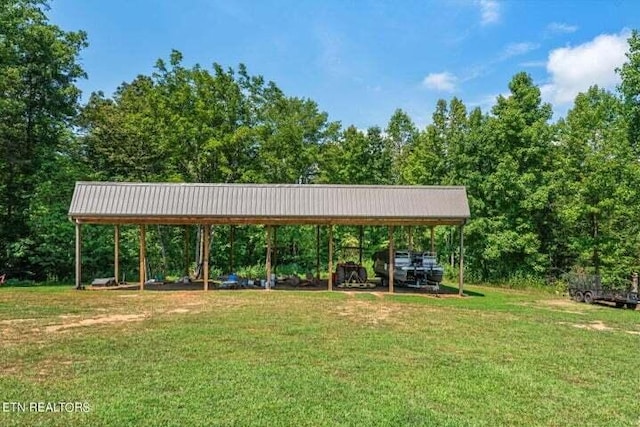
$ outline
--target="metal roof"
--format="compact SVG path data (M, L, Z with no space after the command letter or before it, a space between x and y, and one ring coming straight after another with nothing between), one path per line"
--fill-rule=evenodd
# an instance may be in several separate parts
M470 215L465 187L441 186L307 185L269 184L209 184L77 182L75 188L69 212L70 218L79 222L117 224L139 224L148 223L171 224L353 224L407 225L436 224L463 224Z

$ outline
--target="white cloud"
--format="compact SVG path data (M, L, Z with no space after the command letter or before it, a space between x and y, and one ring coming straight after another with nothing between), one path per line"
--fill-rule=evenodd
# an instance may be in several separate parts
M480 6L481 18L481 24L484 25L492 24L498 22L500 18L500 6L497 0L477 0L477 4Z
M519 43L512 43L506 46L501 56L501 59L506 59L515 56L523 55L540 47L537 43L523 42Z
M553 22L547 25L546 30L548 33L561 34L567 34L572 33L578 30L578 26L564 23Z
M623 30L620 34L603 34L586 43L573 47L558 48L550 52L546 67L550 77L550 83L542 86L541 89L544 99L556 104L564 104L571 103L579 92L585 91L594 84L604 88L613 88L619 81L619 77L614 70L626 61L625 54L628 48L627 42L628 32Z
M456 85L457 79L454 75L448 72L443 72L441 73L430 73L424 78L422 83L424 87L429 89L441 91L452 92L456 89Z

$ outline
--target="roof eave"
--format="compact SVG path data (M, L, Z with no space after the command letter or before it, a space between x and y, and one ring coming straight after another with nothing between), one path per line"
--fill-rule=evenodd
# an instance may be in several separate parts
M76 214L70 213L68 218L77 223L113 225L119 224L128 225L158 224L171 225L309 225L345 225L398 226L464 225L469 217L360 217L326 216L321 217L307 216L240 216L236 217L194 216L189 217L179 216L147 216L125 215L104 215Z

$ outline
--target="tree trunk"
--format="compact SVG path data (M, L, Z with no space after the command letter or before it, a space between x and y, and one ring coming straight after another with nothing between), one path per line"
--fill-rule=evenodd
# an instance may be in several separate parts
M592 214L592 220L593 240L594 238L593 246L593 250L592 261L595 271L595 275L600 275L600 265L599 248L599 244L598 225L599 227L597 216L596 214Z

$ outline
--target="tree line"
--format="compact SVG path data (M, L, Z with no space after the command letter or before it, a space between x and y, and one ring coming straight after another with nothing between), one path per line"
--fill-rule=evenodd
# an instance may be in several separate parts
M466 185L472 216L465 229L466 276L475 281L498 282L519 280L546 281L573 270L601 274L611 281L620 281L640 267L640 196L640 33L631 32L626 63L617 70L622 81L614 92L595 86L578 95L565 117L553 121L551 105L542 101L540 89L526 72L512 76L507 96L498 96L489 111L467 107L459 97L436 102L430 125L420 130L404 110L396 110L385 125L362 130L331 120L312 99L288 96L275 83L250 73L244 65L227 68L219 64L186 66L179 50L156 62L154 72L121 84L112 96L94 92L82 106L77 81L86 77L78 58L87 41L86 32L67 32L48 21L46 0L11 0L0 4L0 270L12 277L39 280L68 280L73 274L73 226L66 216L76 180L180 182ZM234 264L256 267L264 260L264 230L260 227L218 227L212 244L213 266L224 272L230 268L229 235L235 234ZM279 262L305 270L315 263L315 230L310 227L284 227L278 231ZM173 227L155 227L150 230L150 255L164 274L180 274L182 258L182 231ZM112 229L97 226L85 228L85 270L88 275L108 274L112 251ZM435 233L442 262L456 258L456 231L441 227ZM136 270L137 229L123 229L123 269ZM386 229L366 229L364 242L369 254L386 244ZM357 245L358 230L344 226L337 231L338 246ZM416 230L418 241L426 241L429 230ZM400 229L398 239L407 239Z

